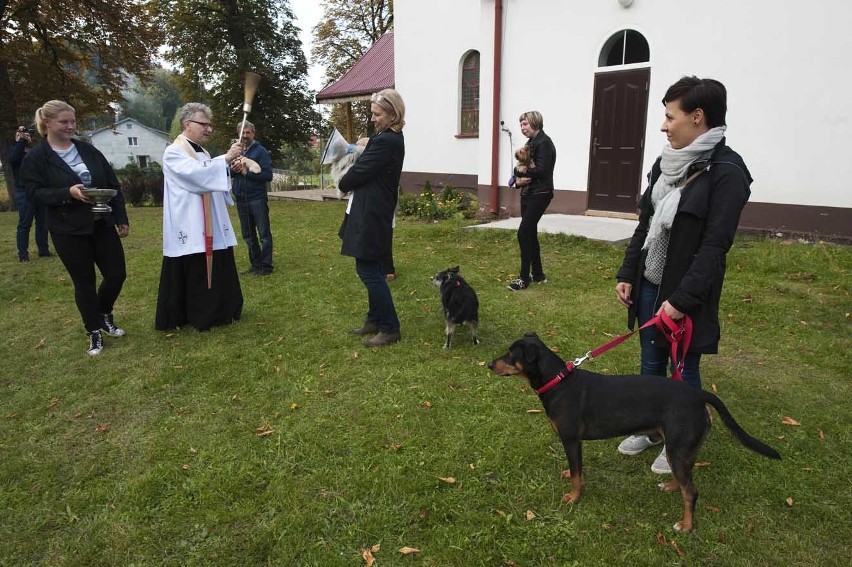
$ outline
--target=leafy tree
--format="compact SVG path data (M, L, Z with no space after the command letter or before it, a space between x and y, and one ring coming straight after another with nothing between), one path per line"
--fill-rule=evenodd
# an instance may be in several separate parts
M157 0L161 15L160 24L166 32L171 49L164 54L165 59L177 66L182 94L185 99L203 102L211 106L218 127L214 132L213 144L226 147L242 117L244 70L259 72L263 78L254 100L249 118L257 127L258 137L276 158L283 144L304 144L319 126L319 115L313 107L312 94L307 87L307 64L298 35L299 30L293 23L294 16L287 0Z
M344 75L382 35L393 29L393 0L323 0L322 4L324 13L323 19L313 28L312 56L318 64L325 66L325 74L329 83L338 79ZM372 132L368 102L352 103L352 109L356 138ZM347 132L345 108L343 105L337 104L332 109L329 122L343 132Z
M163 68L156 68L151 75L150 80L142 82L136 77L131 78L128 88L124 93L124 100L120 105L124 116L133 118L145 125L163 131L168 131L177 110L182 103L175 74L171 71Z
M31 124L35 110L49 99L62 99L75 106L80 122L96 116L104 123L109 120L107 104L120 99L128 74L145 76L152 67L152 58L161 43L162 35L152 16L151 0L0 0L0 155L4 155L12 134L19 124ZM14 189L8 168L5 172L10 195Z

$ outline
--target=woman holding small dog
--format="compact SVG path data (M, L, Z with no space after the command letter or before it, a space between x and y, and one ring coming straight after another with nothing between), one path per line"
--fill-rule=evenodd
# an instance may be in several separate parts
M339 232L343 240L341 254L355 258L357 274L367 289L368 297L368 310L362 327L348 331L357 336L375 335L364 343L369 348L389 345L401 340L400 324L382 265L382 260L389 255L392 245L394 215L405 150L402 130L404 125L405 105L399 93L393 89L385 89L371 96L371 119L376 131L369 139L362 154L339 181L339 190L352 193L349 211Z
M727 90L719 81L694 77L682 77L668 89L662 101L665 107L665 118L661 128L669 140L648 176L649 184L639 203L640 218L617 275L616 296L628 309L628 326L632 328L637 319L640 326L664 310L674 321L689 315L693 322L693 335L682 373L685 383L701 389L699 366L701 354L716 354L720 335L718 312L726 266L726 255L733 242L741 212L749 197L752 178L741 157L725 144ZM654 326L640 332L641 374L666 376L666 367L669 362L668 343ZM634 455L662 442L660 436L634 435L624 440L617 448L622 454ZM652 472L664 474L670 471L664 448L651 467Z
M515 177L515 185L521 189L521 221L517 234L520 251L520 276L508 285L509 289L515 291L526 289L532 282L543 283L547 281L543 271L537 229L539 221L553 198L554 185L553 176L556 159L556 149L551 139L543 130L543 117L537 110L522 113L519 119L522 134L528 138L527 146L532 162L521 177Z

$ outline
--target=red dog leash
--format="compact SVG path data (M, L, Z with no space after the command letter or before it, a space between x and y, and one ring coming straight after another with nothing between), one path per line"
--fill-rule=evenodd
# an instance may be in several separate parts
M628 339L641 330L655 325L662 333L670 344L671 352L671 358L674 363L672 378L678 380L683 381L682 373L685 359L691 342L693 326L691 318L686 314L679 322L672 319L663 310L659 315L655 316L639 328L626 334L620 336L588 352L584 355L566 363L566 370L561 372L542 387L536 390L537 394L542 394L553 387L567 377L570 372L587 360L593 360Z

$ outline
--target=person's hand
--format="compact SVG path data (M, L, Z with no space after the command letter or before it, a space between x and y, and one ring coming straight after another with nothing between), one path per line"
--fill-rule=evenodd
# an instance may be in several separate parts
M31 137L29 133L25 131L22 131L18 130L15 134L15 142L17 142L22 139L24 139L27 143L28 145L31 141Z
M94 203L94 201L85 196L82 191L85 187L82 183L71 186L69 189L69 193L71 197L82 202L92 204Z
M531 183L532 179L527 177L518 177L515 181L515 185L518 187L522 187L527 185Z
M369 141L369 137L362 137L357 140L356 145L361 146L366 146Z
M231 146L225 155L225 160L229 164L237 158L242 155L243 150L242 145L240 141L235 141Z
M632 305L632 301L630 297L632 290L632 284L625 282L620 282L616 285L615 289L617 297L620 303L626 307L630 307Z
M666 313L672 320L677 321L683 318L685 314L675 308L666 300L662 304L656 315L658 315L665 310Z
M246 164L242 160L239 156L231 162L230 167L232 172L245 176L248 172L248 168Z
M130 229L129 225L117 225L116 227L118 234L121 238L123 238L129 235Z

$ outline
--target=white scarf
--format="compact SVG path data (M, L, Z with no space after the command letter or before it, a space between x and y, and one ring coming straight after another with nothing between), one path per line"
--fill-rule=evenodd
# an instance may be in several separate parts
M722 125L711 129L697 137L690 145L680 149L674 149L669 142L663 148L660 161L661 173L653 187L651 196L652 204L654 211L643 249L647 249L653 240L657 239L663 230L670 229L679 205L682 189L676 185L685 179L689 167L695 162L710 157L715 147L724 136L726 126Z

